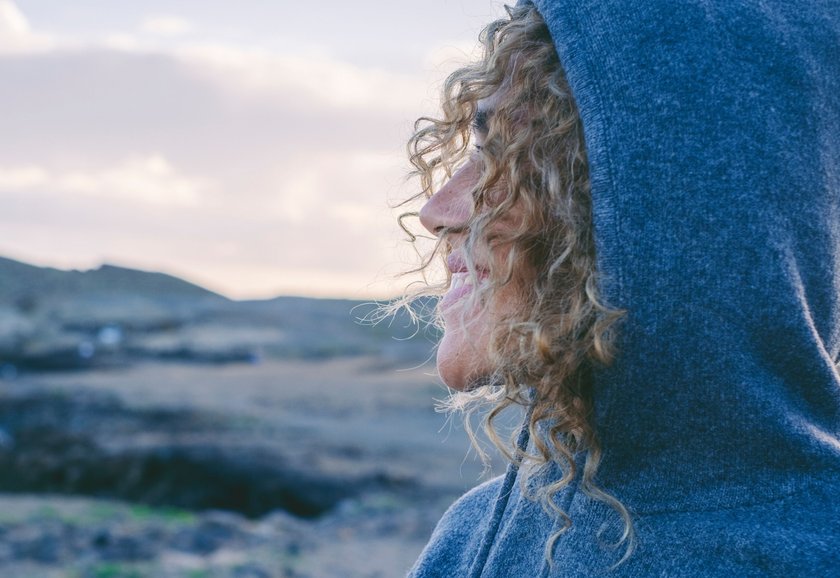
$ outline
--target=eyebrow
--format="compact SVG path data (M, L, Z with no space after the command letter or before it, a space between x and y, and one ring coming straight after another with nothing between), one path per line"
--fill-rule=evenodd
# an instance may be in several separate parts
M489 119L495 111L489 108L476 110L472 123L473 129L479 133L483 134L487 134L489 130Z

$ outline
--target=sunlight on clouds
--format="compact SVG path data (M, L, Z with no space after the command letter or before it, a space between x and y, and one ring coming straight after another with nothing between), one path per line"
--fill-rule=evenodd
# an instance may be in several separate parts
M7 0L0 0L0 36L4 37L8 35L17 36L27 35L30 31L29 24L25 17L20 11L15 4Z
M125 11L110 4L112 19L92 19L82 31L60 26L33 9L31 26L19 8L28 11L27 2L0 1L0 75L7 79L0 96L6 128L0 137L0 226L4 231L4 250L70 263L96 261L95 254L114 262L178 270L236 296L284 292L330 295L392 294L407 282L391 275L417 264L411 247L404 243L391 206L417 192L417 182L404 182L410 168L403 149L415 117L437 110L436 92L446 73L469 57L475 42L443 41L459 33L406 35L405 44L371 45L365 57L315 29L305 43L277 42L270 36L228 34L227 24L205 19L201 9L178 4L179 17L166 12Z
M115 166L94 171L86 170L52 171L38 165L30 165L15 167L0 167L0 189L12 191L33 191L50 194L84 195L150 204L178 206L196 206L201 199L201 193L211 187L209 181L204 178L189 177L179 174L163 156L154 154L143 157L130 157Z
M53 40L47 35L35 33L31 30L28 20L15 4L9 0L0 0L0 53L17 53L34 52L51 49L54 44Z
M285 221L297 223L303 222L317 212L322 203L323 180L317 167L301 167L284 177L278 185L276 194L270 202L264 204L260 209L276 215Z
M116 32L105 35L101 40L100 43L103 48L119 51L128 52L140 52L144 50L144 44L136 35L128 33L122 33Z
M426 83L412 75L359 67L323 54L279 54L253 48L248 49L219 44L192 44L176 49L177 56L226 90L245 96L264 95L270 98L279 95L297 94L309 100L333 107L356 109L361 108L374 108L378 110L404 110L406 101L411 102L426 91Z
M308 105L344 109L406 112L417 108L418 95L425 95L428 90L427 80L418 75L389 71L375 67L358 66L317 50L294 54L279 53L259 48L232 44L188 41L180 38L190 33L194 27L188 20L172 15L151 16L142 21L137 32L119 30L85 41L70 37L54 37L33 31L24 15L11 0L0 0L0 53L20 53L50 50L73 50L96 47L126 52L156 53L176 58L193 72L212 82L227 93L233 93L241 99L260 98L267 99L295 97ZM178 40L174 44L163 40Z
M190 263L179 267L188 278L200 282L204 286L221 292L235 298L268 298L280 295L305 295L315 297L372 298L387 299L395 294L393 283L371 280L371 275L363 270L355 272L339 271L322 268L272 268L245 262L221 263L218 259L199 263ZM258 293L253 292L243 293L241 288L247 286L264 288ZM238 284L221 283L217 280L235 278Z
M263 214L273 214L286 221L300 223L327 215L335 217L337 221L355 230L361 228L371 232L378 230L384 234L394 226L388 205L389 191L400 188L406 168L402 154L350 150L342 153L322 153L318 156L291 158L278 168L280 172L275 177L276 185L270 199L264 202L259 210ZM405 195L401 190L394 195Z
M23 190L36 188L47 184L50 180L50 174L43 168L36 165L27 165L15 167L4 167L0 166L0 189L13 190Z
M159 15L145 18L140 27L141 32L154 35L166 37L176 37L185 35L193 30L193 25L185 19L176 16L168 15Z

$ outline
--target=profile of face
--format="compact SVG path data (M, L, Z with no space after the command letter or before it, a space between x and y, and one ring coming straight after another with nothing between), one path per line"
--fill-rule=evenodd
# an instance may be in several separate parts
M469 299L477 288L473 284L488 282L491 264L490 260L499 258L498 252L480 251L476 254L467 255L467 231L474 207L473 193L481 175L482 163L477 152L463 164L440 189L431 196L420 211L420 221L427 230L436 236L445 235L451 249L446 263L452 276L449 289L437 305L444 324L444 334L437 348L437 368L441 378L448 387L458 390L467 390L482 382L493 373L494 368L490 358L490 343L494 326L505 315L512 310L518 299L518 294L512 286L505 286L486 308ZM487 133L487 119L492 115L495 97L479 101L473 127L475 147L480 150ZM475 275L471 275L468 269L468 260L474 264Z

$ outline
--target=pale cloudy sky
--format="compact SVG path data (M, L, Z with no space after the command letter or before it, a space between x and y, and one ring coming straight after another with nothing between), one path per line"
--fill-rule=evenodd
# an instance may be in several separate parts
M422 2L239 0L145 0L139 3L104 0L0 0L0 256L64 268L92 268L104 262L176 274L236 298L294 295L376 297L391 295L406 283L392 278L411 260L388 204L411 193L414 184L405 184L404 144L416 116L433 111L441 79L474 48L479 29L504 9L497 0L426 0Z

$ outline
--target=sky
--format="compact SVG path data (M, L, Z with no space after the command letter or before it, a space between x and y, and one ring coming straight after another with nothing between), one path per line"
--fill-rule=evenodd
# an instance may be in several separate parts
M497 0L427 0L423 2L239 0L146 0L132 3L107 0L0 0L0 256L58 268L91 269L104 263L171 273L236 299L294 295L325 297L382 298L395 295L409 282L397 275L415 262L396 224L395 203L415 193L418 183L407 180L406 142L416 117L436 111L437 95L445 75L474 54L480 28L504 11Z

